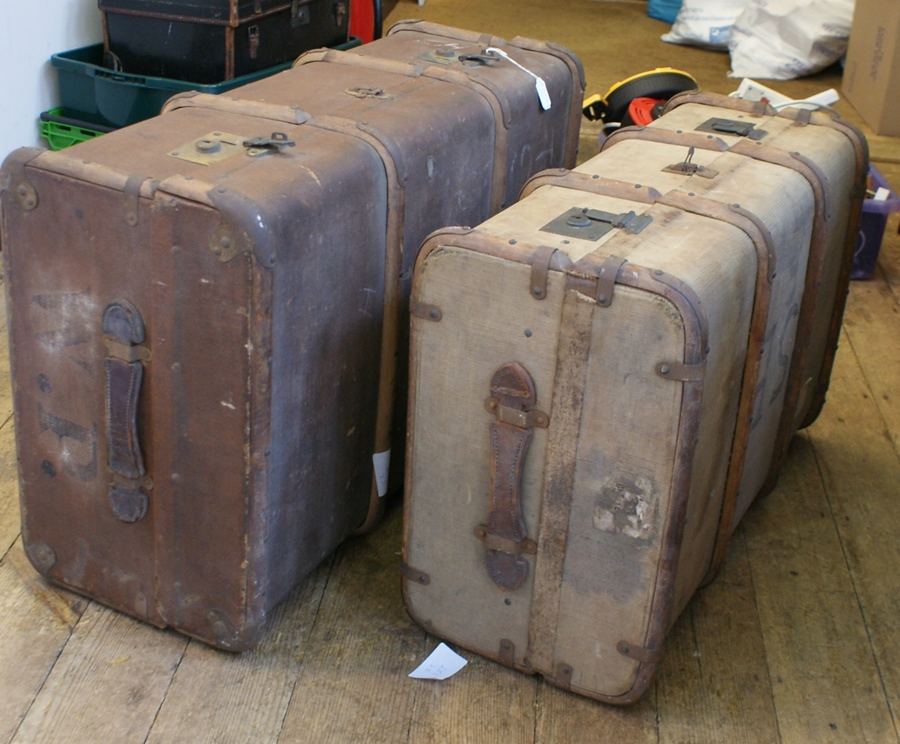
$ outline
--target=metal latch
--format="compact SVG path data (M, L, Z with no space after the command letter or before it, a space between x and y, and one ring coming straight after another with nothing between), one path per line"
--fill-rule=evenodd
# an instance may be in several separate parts
M310 23L310 11L308 2L301 5L300 0L293 0L291 7L290 24L293 29Z
M393 98L382 88L359 86L356 87L345 89L346 94L359 98L369 98L388 99Z
M266 154L270 152L280 152L283 148L295 146L295 142L288 139L286 134L281 132L273 132L270 137L258 136L248 140L243 140L243 147L247 149L247 154L251 156L258 156Z
M713 117L696 127L696 131L730 135L745 137L752 140L760 140L768 134L765 130L757 129L754 124L750 122Z
M614 229L620 229L629 234L635 234L639 233L652 222L652 217L644 215L637 215L633 210L626 213L612 213L594 209L573 207L541 228L541 231L588 240L597 240Z
M458 60L463 63L470 62L481 65L487 65L496 62L501 58L497 55L489 52L485 52L481 54L463 54L458 56Z
M492 63L499 61L500 56L492 53L485 50L479 54L461 53L457 45L449 45L430 50L422 55L422 58L430 62L445 65L460 64L467 67L486 66Z
M695 152L695 148L691 146L684 161L670 165L662 169L665 172L670 172L685 175L696 175L706 178L713 178L718 175L718 171L696 164L692 162Z

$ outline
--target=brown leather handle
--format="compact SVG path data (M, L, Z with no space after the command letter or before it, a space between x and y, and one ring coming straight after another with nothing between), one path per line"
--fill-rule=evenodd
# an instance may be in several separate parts
M137 427L137 405L141 387L143 368L141 362L126 362L113 358L107 358L105 362L107 389L108 462L110 470L127 478L138 479L146 473L139 443Z
M139 481L146 473L138 432L138 406L143 376L143 359L147 350L140 346L145 336L144 326L140 315L134 306L126 300L118 300L107 305L103 313L102 330L105 335L109 353L104 362L106 375L106 418L108 442L108 465L111 473L129 482L113 484L110 491L110 502L116 516L126 522L134 522L143 517L147 509L147 497L140 489Z
M522 494L521 483L525 460L532 438L532 427L547 427L549 420L545 413L535 410L536 392L531 376L521 364L513 362L499 368L492 377L489 397L485 402L486 407L499 420L490 424L491 462L490 489L490 513L487 525L476 528L476 534L487 546L486 563L489 576L503 591L512 591L521 586L528 574L528 563L521 554L536 552L536 544L528 538L522 510Z

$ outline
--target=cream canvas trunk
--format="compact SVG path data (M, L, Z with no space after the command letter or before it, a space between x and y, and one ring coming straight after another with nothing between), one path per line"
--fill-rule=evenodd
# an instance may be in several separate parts
M818 112L801 121L759 112L772 139L802 129L813 142L799 158L743 136L694 131L707 118L730 118L702 102L676 106L657 123L661 136L625 133L576 171L549 171L530 181L520 202L474 229L449 229L433 235L420 251L413 284L409 439L404 530L404 597L411 615L431 633L517 669L542 675L553 684L610 703L631 703L645 692L660 661L665 633L715 565L715 556L743 507L735 503L745 480L756 494L769 474L793 375L813 364L811 350L796 358L795 341L810 349L824 266L840 278L845 258L830 259L818 218L839 214L845 230L856 208L849 197L858 178L857 155L834 154L855 149L841 127L815 126ZM822 190L807 171L821 171L839 182L829 206L822 207ZM789 399L791 427L802 413L796 397Z
M670 100L664 115L649 127L619 131L604 146L619 148L620 156L629 161L628 176L665 192L684 184L685 190L728 204L741 205L753 211L768 187L765 181L723 179L713 168L703 167L715 160L721 164L723 152L773 165L772 177L791 169L806 181L815 198L809 241L809 253L801 296L794 305L769 311L758 365L749 365L744 387L755 392L744 397L741 434L732 452L734 457L713 569L721 564L729 536L754 499L774 486L793 433L813 422L824 405L840 331L868 172L868 143L858 129L829 112L790 108L779 112L766 105L692 90ZM771 293L783 296L785 254L798 250L796 242L771 245ZM681 173L660 170L655 166L656 158L689 158L690 164Z

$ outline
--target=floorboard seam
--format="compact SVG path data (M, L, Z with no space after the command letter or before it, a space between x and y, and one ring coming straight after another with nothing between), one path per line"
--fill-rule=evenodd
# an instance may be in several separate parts
M886 706L891 718L897 740L900 741L900 730L898 726L897 718L871 632L869 620L866 610L858 589L855 573L851 564L841 527L840 521L836 515L832 495L826 483L816 446L815 439L806 432L801 435L808 437L816 466L838 539L842 555L849 577L874 663L881 684Z

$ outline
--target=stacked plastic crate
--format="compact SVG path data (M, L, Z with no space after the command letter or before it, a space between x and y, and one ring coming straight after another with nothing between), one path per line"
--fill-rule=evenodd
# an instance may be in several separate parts
M298 56L309 50L325 46L345 49L360 45L361 38L349 35L349 0L256 0L252 3L235 0L211 0L202 7L183 0L100 0L99 7L103 14L104 42L52 55L51 63L58 73L60 106L40 114L40 130L52 149L60 149L157 115L169 97L186 90L218 94L288 68ZM376 14L377 32L380 36L380 14Z

